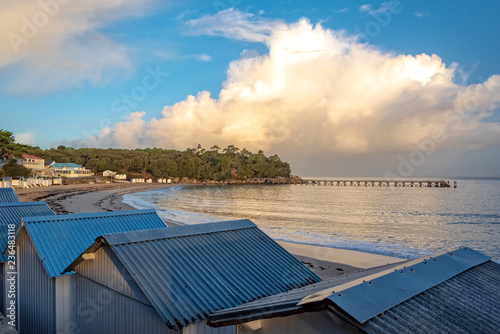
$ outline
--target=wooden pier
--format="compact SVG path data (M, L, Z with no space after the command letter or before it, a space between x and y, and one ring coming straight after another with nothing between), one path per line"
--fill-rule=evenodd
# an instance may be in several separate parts
M450 182L442 180L302 180L305 181L301 184L323 186L361 186L384 187L450 187Z

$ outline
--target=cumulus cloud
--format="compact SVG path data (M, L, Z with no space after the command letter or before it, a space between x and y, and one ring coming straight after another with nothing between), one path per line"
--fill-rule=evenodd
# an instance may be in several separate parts
M130 64L126 54L126 48L100 31L111 22L122 19L146 14L154 0L141 1L137 0L93 0L81 1L59 0L3 0L0 5L0 32L2 36L0 40L0 74L4 79L0 85L0 89L11 92L29 92L43 93L63 87L70 87L85 81L93 83L101 82L120 71L130 69Z
M230 9L214 16L190 21L191 32L213 34L266 43L269 52L261 55L254 51L243 51L241 58L230 63L226 79L217 99L205 91L163 109L161 117L153 119L146 124L141 113L132 115L127 122L117 124L102 140L114 139L118 146L135 147L136 143L126 135L134 132L142 145L183 149L198 143L208 147L215 144L285 152L296 151L318 156L342 154L387 154L393 152L409 152L432 138L439 149L478 149L497 145L500 140L500 124L485 121L496 109L500 101L500 76L494 75L482 83L467 86L455 83L456 65L446 66L437 55L399 55L382 51L368 45L357 42L356 38L312 24L306 18L290 25L279 22L262 22L247 14Z

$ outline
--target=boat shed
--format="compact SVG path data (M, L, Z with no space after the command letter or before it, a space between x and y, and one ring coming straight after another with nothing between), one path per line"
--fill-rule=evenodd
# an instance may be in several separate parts
M77 305L75 296L76 280L72 272L61 274L68 265L86 249L93 244L96 238L107 233L159 228L163 228L167 226L154 210L139 210L31 217L23 218L16 232L17 270L18 274L17 287L17 309L18 315L17 328L20 333L74 333L79 332L73 317L78 312L82 313L96 311L99 301L85 301L90 307L83 304Z
M13 188L7 187L9 188L0 188L0 203L9 203L20 202Z
M451 252L394 265L389 268L376 268L347 277L339 277L284 294L276 295L230 309L218 311L208 317L208 324L214 326L238 325L239 333L277 333L361 333L497 333L500 326L500 265L484 255L469 248L460 248Z
M12 203L0 203L0 248L2 251L0 254L0 273L2 285L0 288L0 299L1 303L0 310L6 316L6 308L9 302L6 291L9 291L10 282L5 279L8 278L15 277L15 274L10 274L16 270L10 270L6 264L7 260L15 260L15 257L6 257L3 251L7 248L9 241L13 242L16 230L20 222L22 217L55 215L54 213L45 202L21 202L17 201Z
M128 232L105 235L101 237L66 268L65 272L75 271L77 279L77 303L82 302L86 298L97 299L99 294L108 295L109 304L91 321L86 321L85 315L79 315L77 321L83 333L108 333L113 331L123 333L164 333L181 331L185 333L236 333L236 327L213 328L206 326L206 318L218 310L230 308L262 298L300 288L322 280L249 220L230 221L174 227L145 231Z

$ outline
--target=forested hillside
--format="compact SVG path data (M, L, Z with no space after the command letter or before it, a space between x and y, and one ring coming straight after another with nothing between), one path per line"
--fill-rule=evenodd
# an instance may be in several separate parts
M225 181L231 179L262 178L289 177L291 172L289 164L283 161L276 155L266 157L261 150L255 154L245 149L241 150L231 145L224 149L214 146L208 150L200 149L188 149L182 151L153 148L129 150L125 149L99 149L87 148L75 149L62 146L45 150L38 148L30 148L27 153L43 158L47 161L70 162L80 164L96 173L100 173L108 169L120 173L139 175L150 175L156 178L177 177L187 177L199 180L210 180Z

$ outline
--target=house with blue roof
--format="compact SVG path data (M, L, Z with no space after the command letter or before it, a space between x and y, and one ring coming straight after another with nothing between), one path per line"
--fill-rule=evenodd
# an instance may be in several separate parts
M52 171L52 174L55 176L72 178L93 176L92 171L78 164L74 163L58 163L54 161L48 161L46 167L47 169Z
M16 230L23 217L55 215L54 213L46 203L47 202L21 202L17 201L12 203L0 203L0 248L2 251L0 254L0 274L2 284L0 288L0 312L5 315L7 315L6 309L8 300L6 291L9 291L8 282L6 278L10 277L10 272L15 272L15 270L9 270L6 262L9 260L15 260L15 257L9 257L2 253L6 250L9 243L13 243Z
M81 333L179 333L203 333L207 334L238 333L236 326L214 328L207 326L206 319L215 312L234 307L270 296L302 288L321 281L319 277L249 220L221 222L181 226L150 230L105 234L96 239L95 243L76 257L73 262L64 269L63 273L76 272L76 304L83 305L87 299L98 300L100 294L107 296L98 312L76 314L76 322Z
M98 295L94 301L90 300L77 302L75 294L77 282L73 271L62 273L78 256L94 243L96 238L104 234L149 229L163 228L167 226L154 210L141 210L106 212L79 214L23 217L16 231L17 275L17 328L20 333L76 333L76 315L84 315L90 312L87 307L95 307L100 303L110 303L106 295Z

